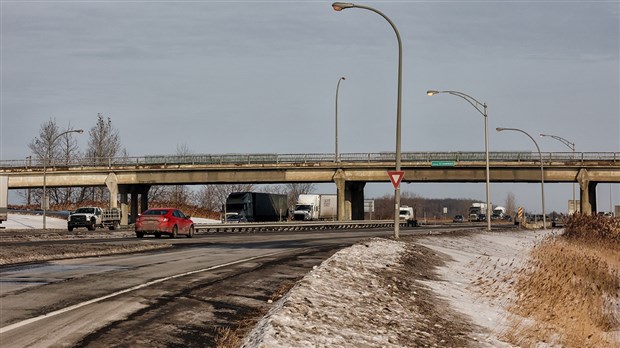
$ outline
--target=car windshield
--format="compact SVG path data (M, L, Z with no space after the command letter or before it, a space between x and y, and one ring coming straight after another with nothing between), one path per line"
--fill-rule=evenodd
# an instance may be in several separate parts
M94 208L80 208L76 210L75 213L93 214L94 214Z
M169 211L165 209L151 209L153 210L148 210L142 213L142 215L167 215L165 214Z

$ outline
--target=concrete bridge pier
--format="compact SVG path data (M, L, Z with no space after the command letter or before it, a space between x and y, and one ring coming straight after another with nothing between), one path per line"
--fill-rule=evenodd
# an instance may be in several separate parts
M333 178L337 189L337 221L364 220L364 188L367 182L355 181L347 181L344 172L340 169L338 169Z
M589 177L587 169L581 169L578 174L577 178L580 186L580 206L582 214L589 215L596 214L597 209L596 202L596 188L597 182L592 182Z
M350 214L347 214L347 211L345 207L346 203L345 193L346 189L346 181L344 173L342 169L338 169L333 177L334 183L335 181L337 192L337 221L345 221L350 220Z
M346 185L345 193L348 211L351 220L364 220L364 188L367 182L354 182L348 181Z
M119 190L118 189L118 181L116 176L115 173L109 173L105 181L105 183L109 191L109 207L112 208L117 208L117 198Z
M121 211L123 212L123 216L127 216L126 212L128 209L127 204L128 198L128 194L130 194L131 198L129 201L131 208L130 207L131 215L131 219L128 220L127 223L135 223L136 218L138 214L148 209L148 192L151 186L152 185L119 185L119 189L121 194ZM138 209L138 203L141 206ZM120 224L123 224L122 220Z
M129 218L128 197L128 193L126 192L121 192L120 195L120 201L121 219L121 223L120 221L121 226L127 226L129 223Z

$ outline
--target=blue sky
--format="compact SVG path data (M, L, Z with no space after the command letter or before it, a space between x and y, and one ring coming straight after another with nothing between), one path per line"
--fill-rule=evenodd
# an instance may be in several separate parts
M195 153L328 153L334 151L334 95L339 76L345 76L339 95L339 152L394 151L397 74L397 48L395 34L387 22L375 13L357 8L335 12L328 1L1 1L1 70L0 159L22 159L29 155L27 144L38 134L40 124L53 117L61 127L92 128L99 112L111 118L129 155L174 154L180 145ZM536 151L533 142L517 132L494 132L495 127L518 127L533 135L543 133L559 135L575 143L578 151L620 151L620 5L618 1L376 1L359 3L377 8L390 17L400 31L403 43L402 151L484 151L484 125L482 116L465 101L449 95L426 96L427 89L456 90L466 93L489 105L490 151ZM406 184L401 188L424 196L484 199L484 184ZM501 205L509 191L515 193L518 203L540 211L540 186L533 184L496 184L492 186L492 201ZM570 184L545 185L547 210L565 210L573 191ZM620 185L599 185L599 205L608 211L610 191L613 204L620 204ZM545 138L537 140L542 151L571 151L558 141ZM392 192L390 183L367 185L366 196L377 196ZM88 137L82 135L78 142L85 149ZM321 185L321 191L335 190L332 186Z

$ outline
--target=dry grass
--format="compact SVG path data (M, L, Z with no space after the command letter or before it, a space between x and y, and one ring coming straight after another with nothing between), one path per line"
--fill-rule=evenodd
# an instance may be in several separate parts
M532 250L527 267L518 274L515 289L516 298L509 311L514 314L511 329L504 334L511 343L521 346L534 346L539 342L566 347L620 347L618 336L620 327L620 220L601 217L575 216L566 223L564 235L558 238L548 238Z
M227 348L240 347L244 340L239 336L238 330L232 329L228 327L218 328L216 332L216 336L215 345L216 348Z

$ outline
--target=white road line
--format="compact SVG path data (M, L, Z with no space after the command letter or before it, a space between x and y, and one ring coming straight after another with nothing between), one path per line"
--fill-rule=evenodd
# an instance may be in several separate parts
M0 334L2 334L20 327L48 318L64 313L110 298L133 291L169 280L197 273L208 271L249 261L265 257L273 256L279 254L287 252L285 251L280 251L274 253L247 258L201 269L187 272L154 280L146 283L122 290L97 298L86 301L39 316L28 319L0 328Z

